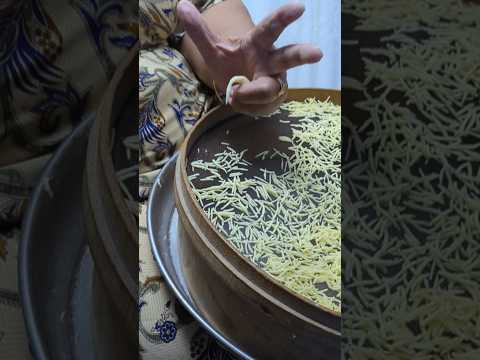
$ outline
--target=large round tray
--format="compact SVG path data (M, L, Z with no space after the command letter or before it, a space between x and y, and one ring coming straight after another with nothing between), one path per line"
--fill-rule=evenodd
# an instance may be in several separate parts
M19 285L26 326L32 352L36 360L59 359L83 360L88 359L132 359L136 354L135 348L128 347L120 327L122 321L98 277L87 245L85 223L83 215L81 198L82 188L80 180L84 170L86 147L91 121L86 120L73 133L58 150L47 166L35 191L23 223L23 233L19 250Z
M233 113L227 107L215 109L198 122L187 138L178 158L174 183L176 208L179 214L179 252L174 255L183 276L184 283L197 310L215 330L220 339L235 339L234 347L255 358L272 359L303 358L308 359L336 359L340 353L340 315L298 296L255 267L228 243L208 221L194 198L187 180L187 155L191 161L220 151L223 140L235 147L249 148L255 154L272 145L279 135L284 135L285 129L269 120L260 122L246 116ZM328 97L340 104L340 92L315 89L296 89L289 92L289 100L302 100L308 97L324 99ZM154 247L166 239L158 236L162 226L150 210L149 217L149 234ZM150 209L154 207L157 199L152 197L150 201ZM163 192L173 192L171 188L164 188Z
M180 245L184 235L178 227L179 223L178 213L176 209L173 188L174 175L177 156L174 156L166 165L157 178L151 191L147 216L149 237L154 257L159 266L165 280L171 289L182 304L205 329L228 350L240 357L247 360L253 359L237 345L233 339L228 338L218 331L208 320L208 315L201 312L196 305L185 281L180 256Z

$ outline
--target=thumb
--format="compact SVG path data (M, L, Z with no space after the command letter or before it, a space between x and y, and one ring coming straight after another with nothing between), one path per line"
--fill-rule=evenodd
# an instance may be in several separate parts
M187 33L193 41L204 58L208 58L215 55L217 52L216 44L219 42L219 38L215 34L210 31L207 24L196 7L188 0L181 0L177 6L177 15L184 27Z

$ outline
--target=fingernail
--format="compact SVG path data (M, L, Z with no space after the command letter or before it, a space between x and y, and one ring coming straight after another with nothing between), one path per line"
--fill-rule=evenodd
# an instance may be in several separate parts
M311 55L311 59L313 62L317 62L320 61L323 57L323 52L318 48L314 48Z
M295 15L298 16L304 13L305 11L305 6L302 2L298 1L295 1L290 4L297 8L294 9L296 10Z
M181 0L177 5L177 10L178 16L179 14L182 19L186 19L190 14L191 9L190 5L191 3L187 0Z

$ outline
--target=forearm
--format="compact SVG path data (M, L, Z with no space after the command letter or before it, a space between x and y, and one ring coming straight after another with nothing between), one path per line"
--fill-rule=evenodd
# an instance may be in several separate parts
M248 31L252 29L254 25L248 11L241 0L227 0L216 5L205 11L202 15L212 32L224 38L244 36ZM190 37L186 34L182 42L181 51L184 55L201 81L211 88L213 87L212 77L209 73L205 60Z
M226 102L235 110L242 113L261 115L273 112L285 100L287 84L285 80L287 69L317 62L321 59L323 53L317 48L307 44L291 44L277 49L274 45L286 27L300 18L306 8L299 3L284 5L272 13L255 26L242 2L238 0L227 0L202 15L189 0L181 0L177 6L177 15L188 35L183 44L183 52L200 78L207 86L214 87L220 93L224 92L232 78L237 75L246 77L249 81L243 84L233 86Z

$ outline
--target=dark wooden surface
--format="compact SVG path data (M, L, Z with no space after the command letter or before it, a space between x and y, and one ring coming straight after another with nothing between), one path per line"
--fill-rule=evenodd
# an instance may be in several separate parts
M276 119L256 120L250 117L233 113L227 107L214 110L198 123L188 136L182 149L177 164L175 186L177 207L186 236L181 248L182 260L188 285L198 306L205 314L209 314L209 320L223 333L237 340L244 350L256 358L267 359L334 359L340 357L340 316L294 293L255 266L228 243L208 220L194 197L187 179L189 161L201 158L208 160L221 149L221 141L226 141L236 148L248 148L250 155L246 158L252 161L257 153L273 146L280 148L277 136L284 135L289 127L280 125ZM290 100L300 100L313 96L323 100L328 97L340 104L340 92L329 90L302 89L290 91ZM253 168L264 166L254 162Z

